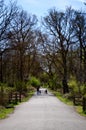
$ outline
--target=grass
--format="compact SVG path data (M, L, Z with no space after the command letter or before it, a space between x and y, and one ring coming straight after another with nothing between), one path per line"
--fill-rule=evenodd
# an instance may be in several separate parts
M12 113L14 110L14 108L8 108L0 107L0 119L4 119L4 118L8 117L8 115ZM35 93L32 91L28 93L27 97L23 98L21 103L24 102L28 101L33 95ZM20 103L16 104L19 105L19 104ZM16 106L15 104L14 106Z
M72 105L73 107L73 102L71 101L67 98L63 96L64 95L59 92L52 91L52 92L57 98L63 102L68 105ZM81 115L86 117L86 112L83 112L82 106L78 106L80 105L76 106L75 107L76 112L80 114Z
M69 98L63 97L63 96L60 92L56 92L54 91L53 93L57 98L63 102L68 105L73 105L73 102L68 99Z
M86 112L83 112L82 107L83 106L76 106L76 111L81 115L86 117Z
M0 119L3 119L7 117L9 113L10 114L13 112L14 108L8 108L10 109L4 108L0 108Z
M27 101L33 96L34 92L35 91L32 91L28 93L27 97L23 98L22 102L26 102Z

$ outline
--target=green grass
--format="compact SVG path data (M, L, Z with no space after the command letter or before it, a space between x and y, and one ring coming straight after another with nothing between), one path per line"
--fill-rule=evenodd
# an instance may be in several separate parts
M26 102L27 101L33 96L34 92L35 91L32 91L28 93L28 96L23 99L22 102Z
M76 106L76 111L81 115L86 117L86 112L83 112L82 107L83 106Z
M54 91L53 93L57 98L63 102L68 105L73 105L73 102L71 101L67 98L63 97L63 96L60 92L56 92Z
M68 105L72 105L73 107L73 102L68 99L63 97L63 95L59 92L52 91L52 92L57 98L63 102ZM82 106L75 106L76 112L80 114L81 115L86 117L86 112L83 112Z
M8 109L4 108L0 108L0 119L3 119L7 117L9 113L10 114L13 112L14 108L10 108Z

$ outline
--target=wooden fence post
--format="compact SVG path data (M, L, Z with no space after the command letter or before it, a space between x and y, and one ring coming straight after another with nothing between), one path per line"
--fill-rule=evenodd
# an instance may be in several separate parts
M75 98L75 96L73 96L73 104L76 105Z
M85 113L86 109L86 98L84 96L83 98L83 110Z
M15 94L15 104L17 104L18 100L17 95L17 91Z
M21 92L19 92L19 102L21 102Z
M11 103L12 99L12 93L13 92L9 93L9 103Z

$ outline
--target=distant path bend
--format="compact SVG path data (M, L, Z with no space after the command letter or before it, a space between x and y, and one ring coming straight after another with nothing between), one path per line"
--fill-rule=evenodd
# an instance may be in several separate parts
M86 130L86 119L83 117L79 115L74 111L73 107L65 105L65 104L60 101L55 97L51 94L44 94L44 89L41 89L41 91L42 91L40 95L35 94L28 102L23 103L16 107L16 108L13 114L10 115L7 119L1 120L0 121L0 130Z

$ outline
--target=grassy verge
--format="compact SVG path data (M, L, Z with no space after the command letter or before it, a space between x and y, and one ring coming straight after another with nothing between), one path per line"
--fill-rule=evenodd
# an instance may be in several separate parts
M4 108L0 108L0 119L3 119L7 117L9 113L10 114L13 112L14 108L8 108L10 109Z
M57 98L63 102L68 105L72 105L73 107L73 102L69 100L69 99L65 97L59 92L52 91L52 92ZM75 108L76 112L80 114L81 115L86 117L86 112L83 112L82 106L75 106Z
M22 102L26 102L27 101L34 95L34 91L32 91L28 93L27 97L23 98Z
M57 92L53 91L53 93L57 98L63 102L68 105L73 105L73 102L68 99L69 98L63 97L63 95L59 92Z
M14 110L14 108L8 108L0 107L0 119L4 119L4 118L8 117L8 115L12 113ZM23 98L21 103L24 102L28 101L33 95L34 93L34 91L32 91L28 93L27 97ZM17 106L15 105L11 104L13 105L11 106ZM18 102L18 104L19 104L19 103Z
M81 115L86 117L86 112L83 112L82 107L83 106L76 106L76 111Z

